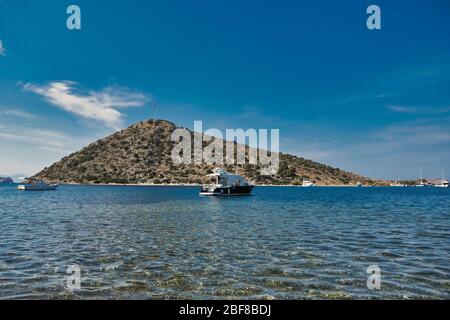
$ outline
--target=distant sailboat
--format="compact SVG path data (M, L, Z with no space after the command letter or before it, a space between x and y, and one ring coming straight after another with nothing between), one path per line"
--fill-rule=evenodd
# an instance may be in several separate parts
M398 177L397 180L393 183L390 184L390 187L404 187L405 185L400 183Z
M444 174L442 171L441 176L441 184L436 184L435 187L442 188L448 188L449 186L449 184L447 180L444 180Z
M419 184L416 184L416 187L424 187L427 185L423 182L422 171L421 169L420 171L420 179Z

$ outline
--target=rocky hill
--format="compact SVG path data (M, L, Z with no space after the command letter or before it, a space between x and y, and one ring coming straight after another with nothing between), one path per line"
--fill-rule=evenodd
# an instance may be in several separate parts
M64 158L58 162L38 173L35 177L53 183L102 184L197 184L206 182L206 175L216 166L204 165L173 165L171 158L171 152L174 144L171 140L171 134L177 127L172 123L161 120L151 120L135 124L126 129L91 144L83 149ZM367 178L335 168L291 155L280 153L280 168L277 175L271 176L262 176L257 165L227 166L223 167L230 172L237 172L257 184L298 185L305 179L314 181L318 185L353 185L360 182L369 186L378 183Z
M0 184L12 184L13 182L13 180L9 177L0 177Z

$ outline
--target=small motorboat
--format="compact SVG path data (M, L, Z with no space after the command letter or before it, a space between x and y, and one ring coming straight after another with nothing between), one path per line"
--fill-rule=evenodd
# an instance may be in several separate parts
M448 188L449 186L449 185L448 181L444 180L440 183L442 184L436 184L435 187L442 188Z
M18 185L17 189L23 191L52 191L57 189L58 185L56 184L48 184L45 182L41 180L31 178L27 178L19 185Z
M441 182L439 185L438 183L434 185L434 187L441 188L447 188L449 187L449 183L448 181L444 179L444 172L442 172L441 175Z
M425 187L428 185L426 183L422 182L419 183L414 186L417 187Z
M224 170L216 167L209 176L212 180L212 184L202 186L200 193L200 195L205 196L229 196L246 195L250 195L254 187L254 186L245 180L242 176L230 174Z
M302 184L302 187L314 187L315 185L312 181L306 180L304 180Z
M392 187L404 187L407 185L400 183L397 179L395 182L390 184L389 186Z

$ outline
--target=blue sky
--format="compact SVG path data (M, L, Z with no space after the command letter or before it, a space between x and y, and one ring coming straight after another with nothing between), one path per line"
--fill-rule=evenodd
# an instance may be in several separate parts
M442 170L450 175L450 5L447 0L415 1L251 1L99 1L1 0L0 5L0 174L33 174L86 144L135 122L153 117L152 105L158 103L156 116L192 129L194 120L203 120L205 128L279 128L281 150L369 176L381 178L416 178L421 168L427 177L440 176ZM69 31L66 27L66 8L71 4L80 5L82 12L82 31ZM370 31L366 28L366 8L371 4L380 5L382 12L382 30Z

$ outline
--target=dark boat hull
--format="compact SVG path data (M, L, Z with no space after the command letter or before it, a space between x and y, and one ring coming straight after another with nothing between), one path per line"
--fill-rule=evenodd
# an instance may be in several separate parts
M219 187L211 191L206 188L202 188L200 194L200 195L209 196L235 196L250 195L254 187L255 186L235 186L231 187Z

